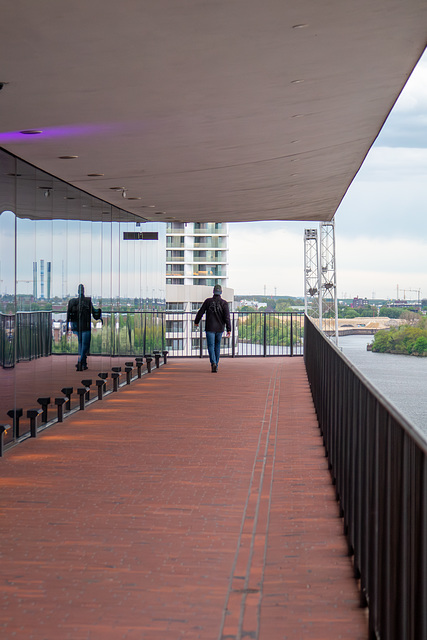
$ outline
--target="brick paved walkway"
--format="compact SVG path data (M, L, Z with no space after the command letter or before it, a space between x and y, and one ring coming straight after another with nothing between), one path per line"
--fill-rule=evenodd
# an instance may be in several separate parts
M1 529L0 637L27 640L192 640L367 639L366 612L359 608L357 591L315 417L302 359L222 359L219 374L211 374L207 360L169 360L167 365L124 388L7 452L0 462L2 524Z

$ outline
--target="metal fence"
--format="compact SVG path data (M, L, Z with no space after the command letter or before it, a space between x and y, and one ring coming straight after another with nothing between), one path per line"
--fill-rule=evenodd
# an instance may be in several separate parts
M172 357L203 357L208 355L205 334L205 323L204 318L196 330L194 323L195 313L166 311L120 312L107 312L103 313L103 322L94 323L90 350L92 355L130 356L151 353L155 350L167 350ZM11 314L0 314L0 365L5 368L14 366L16 362L30 360L55 353L60 354L77 353L77 337L67 334L66 314L46 311L36 311ZM230 338L223 337L220 354L230 357L251 356L303 356L303 315L298 313L231 312L232 333Z
M166 311L115 313L103 312L103 325L99 324L92 332L91 353L128 356L150 353L154 350L167 350L172 357L202 357L208 355L205 334L205 323L203 319L198 328L194 326L195 313ZM230 338L223 337L221 351L222 356L238 357L243 356L303 356L303 313L280 313L232 312L231 317L232 332ZM77 340L70 343L65 334L65 314L62 318L56 317L55 324L63 323L63 328L56 329L59 339L54 342L54 353L76 352Z
M304 354L307 372L342 516L350 550L354 555L355 576L360 577L362 604L369 605L369 620L370 638L385 638L389 640L418 640L427 638L427 447L424 435L401 415L308 319L306 319Z
M18 312L16 315L16 327L15 331L16 347L16 357L17 361L26 361L41 357L46 357L52 353L52 313L49 311L39 311L35 312Z
M50 355L52 352L52 313L48 311L36 311L32 312L18 312L15 314L0 314L0 365L4 368L9 368L14 366L16 362L23 361L28 361L37 358Z

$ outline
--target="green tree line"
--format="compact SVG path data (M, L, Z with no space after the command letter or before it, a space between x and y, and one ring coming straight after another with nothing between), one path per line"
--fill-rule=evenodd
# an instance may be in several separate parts
M381 330L376 333L374 339L372 346L372 350L376 352L422 356L427 356L427 318L421 317L417 314L411 314L417 317L411 319L406 324L386 330Z
M294 320L291 327L291 321L289 317L283 317L272 314L249 314L246 316L239 316L238 323L238 329L239 341L255 344L264 344L264 334L267 345L290 346L292 340L293 345L301 342L303 334L303 327L301 323ZM264 322L266 323L264 329Z

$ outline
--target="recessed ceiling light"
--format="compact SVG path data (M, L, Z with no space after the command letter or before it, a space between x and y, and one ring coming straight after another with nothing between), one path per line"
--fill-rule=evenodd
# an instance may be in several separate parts
M79 157L80 156L74 155L63 155L65 156L60 156L57 158L62 159L75 159Z
M20 131L21 134L28 135L32 135L41 134L44 132L41 130L29 129L31 130L24 130Z
M20 177L23 175L19 173L14 173L10 172L12 173L8 173L5 175L12 177Z
M302 83L305 81L302 79L297 79L290 82L293 84L297 84Z
M143 198L139 197L129 197L126 199L131 200L140 200Z
M119 187L117 186L115 187L110 187L110 190L117 191L122 191L126 188L122 186Z
M67 200L74 200L77 198L69 196L65 196L64 199Z
M296 114L291 117L293 118L300 118L304 117L304 114Z
M154 213L156 214L154 215L164 215L165 213L166 212L158 211Z
M294 29L300 29L308 27L308 24L304 23L300 23L302 24L297 24L292 27Z
M101 177L105 175L102 173L90 173L86 175L89 177Z
M43 190L51 190L54 188L50 186L39 186L36 188Z

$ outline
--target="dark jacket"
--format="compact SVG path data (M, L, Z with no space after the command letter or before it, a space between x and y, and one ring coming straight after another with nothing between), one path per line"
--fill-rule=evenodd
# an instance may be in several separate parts
M91 299L91 297L78 297L70 300L68 304L67 313L67 326L70 322L73 331L91 331L91 315L93 315L95 319L100 319L101 315L101 309L94 309Z
M220 295L214 295L214 296L205 300L198 312L195 319L195 324L198 325L204 314L206 311L206 323L205 327L206 331L215 332L224 332L224 324L228 332L231 332L231 324L229 307L227 301L223 300Z

